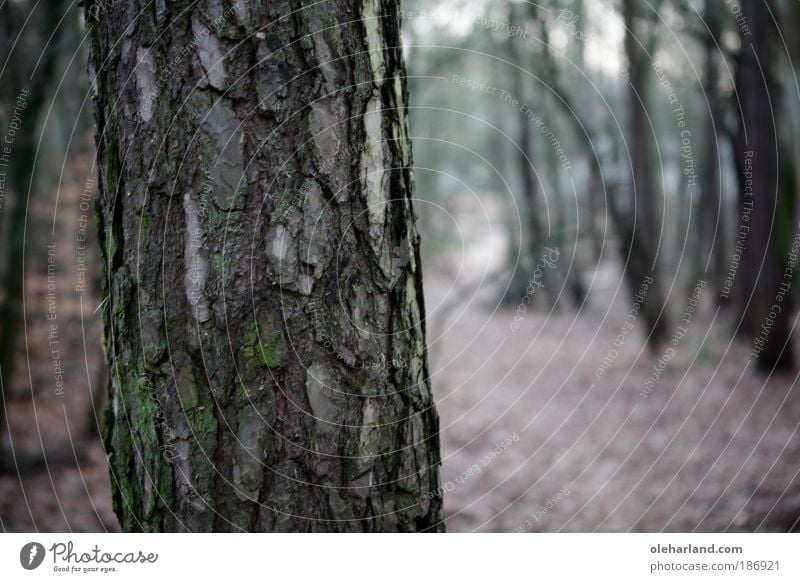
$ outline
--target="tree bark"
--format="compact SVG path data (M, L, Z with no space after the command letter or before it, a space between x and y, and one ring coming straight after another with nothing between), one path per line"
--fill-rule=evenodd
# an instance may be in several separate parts
M418 237L415 227L406 114L407 95L396 1L302 2L236 3L202 0L108 10L97 1L86 7L91 37L90 73L94 84L100 167L100 239L104 255L105 339L111 375L106 441L110 458L115 509L125 531L443 531L438 426L428 375Z

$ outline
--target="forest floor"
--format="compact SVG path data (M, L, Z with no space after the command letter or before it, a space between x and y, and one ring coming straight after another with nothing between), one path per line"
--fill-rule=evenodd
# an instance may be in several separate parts
M729 325L698 316L690 323L690 333L678 340L674 354L660 351L665 367L644 346L638 321L620 343L619 338L632 304L624 287L615 298L610 291L580 310L563 309L555 313L527 312L514 332L514 311L494 311L491 294L477 299L434 329L447 329L443 335L431 334L433 386L441 420L445 505L448 531L640 531L787 531L800 529L800 392L794 375L765 377L753 373L748 347L727 340ZM447 294L445 286L430 285L428 309L435 314L436 301ZM714 312L709 301L704 301L704 313ZM644 387L648 379L655 380L650 390Z
M119 527L111 506L110 484L105 455L99 438L100 414L94 412L102 408L105 377L101 370L102 354L100 343L102 328L96 299L83 306L83 317L80 316L81 305L77 300L57 302L57 319L52 321L46 318L46 277L34 276L26 284L26 299L29 309L24 342L20 344L15 370L14 390L7 409L9 427L2 430L3 460L6 470L0 477L0 525L4 531L81 532L116 531ZM60 367L64 381L63 392L55 386L56 365ZM55 321L57 326L57 344L51 345L50 325Z

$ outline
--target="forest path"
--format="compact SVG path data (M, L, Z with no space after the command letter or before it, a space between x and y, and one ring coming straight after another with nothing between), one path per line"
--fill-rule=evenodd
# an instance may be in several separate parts
M624 288L615 296L613 286L592 295L592 301L580 311L562 308L556 313L528 310L514 332L514 310L494 311L495 294L487 290L449 319L446 333L430 339L437 344L432 364L433 387L441 419L446 516L449 531L634 531L784 531L797 528L800 515L800 434L800 393L790 376L761 377L753 373L747 346L728 344L723 323L711 325L709 297L701 297L701 311L673 352L661 351L665 366L645 349L639 323L628 317L632 304ZM426 304L437 305L448 293L449 282L428 278ZM613 282L613 274L605 272L602 279ZM644 389L647 379L653 380L652 390ZM604 357L610 364L600 371Z

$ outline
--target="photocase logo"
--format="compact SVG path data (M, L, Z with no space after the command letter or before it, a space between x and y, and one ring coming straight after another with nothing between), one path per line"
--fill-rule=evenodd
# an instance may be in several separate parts
M20 562L23 568L27 570L33 570L40 566L45 557L45 549L42 544L35 542L30 542L23 546L20 552Z

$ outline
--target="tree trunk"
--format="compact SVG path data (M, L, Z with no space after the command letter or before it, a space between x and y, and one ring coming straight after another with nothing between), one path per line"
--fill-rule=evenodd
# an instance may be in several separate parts
M524 297L531 278L531 274L544 246L542 228L539 218L540 206L537 202L539 198L539 185L534 166L534 154L530 123L513 108L511 118L516 130L516 143L513 149L518 187L524 202L521 206L523 230L519 249L511 247L510 252L510 263L512 267L518 250L521 258L519 265L512 273L512 279L506 297L509 304L517 304ZM527 85L523 71L527 70L525 60L518 46L520 40L510 35L506 40L513 97L524 103L527 98ZM512 2L507 2L509 26L525 25L525 17ZM542 295L546 295L555 290L545 283Z
M714 287L714 295L718 302L722 297L722 285L726 275L727 237L722 195L720 155L718 136L722 131L721 124L724 120L719 91L720 72L717 42L721 34L720 7L707 5L703 12L703 19L709 28L703 40L705 68L703 86L708 110L704 130L704 136L706 141L704 171L702 175L702 193L699 223L702 227L695 230L701 252L697 254L697 266L694 281L702 277L708 277Z
M624 43L629 72L628 106L629 116L628 150L632 164L633 208L632 240L628 262L624 266L633 294L644 279L652 276L654 282L640 307L640 311L648 326L648 343L654 349L666 341L666 327L662 311L664 307L663 286L659 276L658 261L658 237L662 230L658 217L661 197L653 173L655 161L652 155L652 139L647 108L647 93L651 61L647 48L641 44L646 40L636 35L637 21L641 20L639 0L623 0L623 16L626 29Z
M255 4L205 0L109 11L99 2L86 7L91 39L90 73L94 82L100 163L100 239L104 255L105 337L111 375L106 442L110 456L115 508L124 531L442 531L438 422L428 376L418 236L415 227L406 115L407 91L400 45L398 4L393 0L298 5L288 0Z
M551 144L547 144L547 169L551 178L552 192L552 203L547 206L553 209L551 215L556 223L555 233L551 233L551 240L559 251L569 258L563 269L559 269L552 279L556 279L551 292L553 305L558 306L559 301L563 300L561 290L567 291L576 309L582 308L587 297L587 291L583 279L582 266L577 253L576 239L568 234L568 230L577 229L577 223L571 222L568 226L567 217L569 206L568 197L564 197L564 190L562 182L563 167L556 150ZM535 5L529 5L528 9L533 22L538 24L544 53L541 60L547 73L541 75L545 79L557 79L556 66L552 59L548 28L539 16L539 8ZM562 97L556 93L550 96L553 107L547 107L544 111L551 111L560 106L555 103ZM554 86L545 80L549 88L549 92L553 94ZM582 23L579 16L578 23Z
M780 217L786 210L781 192L777 137L773 112L779 111L772 75L772 19L759 0L743 0L742 14L749 24L749 32L740 34L742 42L736 81L737 95L742 108L739 123L738 151L740 174L741 225L748 228L745 247L735 281L741 326L753 343L758 369L769 372L775 369L791 369L794 363L791 342L793 312L790 290L792 271L783 271L786 254L786 241L791 235L781 236Z

